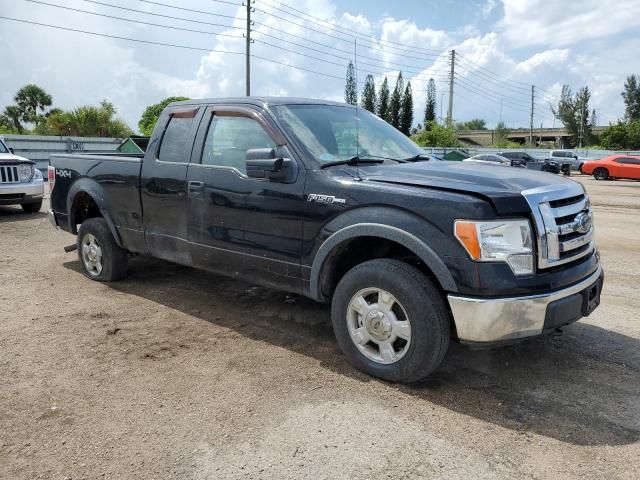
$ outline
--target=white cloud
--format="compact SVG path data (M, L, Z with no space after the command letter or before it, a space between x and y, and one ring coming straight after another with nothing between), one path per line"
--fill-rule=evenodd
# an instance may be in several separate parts
M486 0L486 1L482 7L482 14L484 18L487 18L495 9L498 5L498 1L496 0Z
M568 59L570 51L569 49L553 49L540 52L535 54L526 60L519 63L515 66L516 69L525 73L529 73L543 66L558 66L563 64Z
M501 30L509 41L515 46L538 45L568 46L591 39L609 36L628 30L632 31L640 27L640 0L621 0L610 2L600 0L562 1L534 0L502 0L504 9L504 17L499 23Z

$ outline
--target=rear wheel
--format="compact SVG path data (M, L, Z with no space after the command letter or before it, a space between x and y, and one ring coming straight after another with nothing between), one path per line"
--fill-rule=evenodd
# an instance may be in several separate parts
M39 201L34 203L30 203L22 204L21 205L22 208L25 213L35 213L39 212L42 206L42 200Z
M609 177L609 173L607 169L603 168L596 168L593 173L594 178L597 180L606 180L611 177Z
M447 350L450 337L449 313L441 293L429 279L413 266L393 259L376 259L357 265L342 278L335 291L332 303L332 320L335 334L340 348L355 367L370 375L389 381L408 383L424 379L439 366Z
M93 280L110 282L124 278L126 274L128 257L126 251L118 246L104 218L90 218L82 223L78 232L78 253L83 269L83 273L88 277Z

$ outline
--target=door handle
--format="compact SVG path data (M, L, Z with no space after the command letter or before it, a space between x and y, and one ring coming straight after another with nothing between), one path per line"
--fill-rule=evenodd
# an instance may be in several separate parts
M203 193L204 187L204 182L200 181L189 181L188 184L188 189L189 197L195 197L199 196Z

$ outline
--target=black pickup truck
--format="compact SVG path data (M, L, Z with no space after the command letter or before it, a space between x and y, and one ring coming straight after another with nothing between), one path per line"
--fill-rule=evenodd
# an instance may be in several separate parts
M53 186L49 216L54 225L76 235L79 257L88 278L111 282L125 277L130 254L148 255L304 295L320 302L330 302L334 330L341 350L357 368L390 381L411 382L425 377L441 363L451 339L473 344L502 343L555 330L590 314L599 304L603 273L593 238L592 213L588 197L580 183L544 173L459 162L431 161L415 143L374 115L344 104L303 99L246 98L175 102L161 114L145 155L51 155L50 180Z

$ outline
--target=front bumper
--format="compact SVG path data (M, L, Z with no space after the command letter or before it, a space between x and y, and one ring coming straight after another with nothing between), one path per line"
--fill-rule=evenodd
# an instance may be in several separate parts
M0 205L11 205L36 202L44 197L44 182L41 178L27 183L14 183L0 184Z
M474 298L449 295L448 299L454 319L458 337L462 342L477 343L498 342L542 334L544 332L576 321L592 312L599 304L604 275L600 265L597 271L587 278L572 286L561 290L545 294L503 298Z

